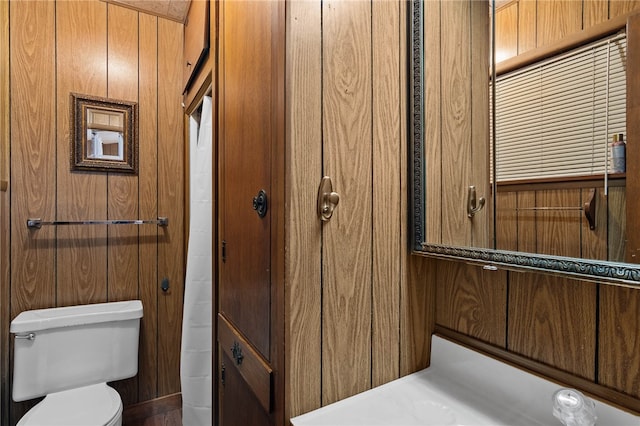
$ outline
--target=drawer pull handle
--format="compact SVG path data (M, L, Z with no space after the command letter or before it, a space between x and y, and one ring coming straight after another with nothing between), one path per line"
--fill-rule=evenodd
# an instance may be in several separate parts
M243 364L242 363L244 356L242 353L242 350L238 342L234 342L232 349L231 347L231 352L233 357L236 362L237 365Z

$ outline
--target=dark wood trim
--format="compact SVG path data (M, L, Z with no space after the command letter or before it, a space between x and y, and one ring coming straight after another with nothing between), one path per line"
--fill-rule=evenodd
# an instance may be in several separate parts
M627 135L637 135L640 130L640 74L637 70L640 70L640 15L634 15L629 20L627 31L627 110L626 128ZM626 238L625 261L631 263L640 263L639 253L640 249L640 233L634 232L640 225L640 216L637 209L640 208L640 199L636 195L640 189L640 179L632 178L627 181L626 216ZM628 143L627 148L627 174L636 178L640 173L638 162L640 158L640 150L635 143Z
M626 28L627 20L630 16L638 13L638 11L632 11L571 35L570 35L555 43L528 51L522 54L513 57L496 64L496 75L500 75L523 67L596 40L617 32Z
M125 407L123 413L123 423L124 425L135 422L139 422L156 415L165 414L178 409L182 409L182 401L181 392L173 394Z
M640 400L618 391L592 382L583 378L575 376L569 373L535 361L507 350L475 339L442 326L436 324L434 334L498 360L547 380L553 381L561 386L573 387L585 392L590 396L621 409L636 415L640 415Z

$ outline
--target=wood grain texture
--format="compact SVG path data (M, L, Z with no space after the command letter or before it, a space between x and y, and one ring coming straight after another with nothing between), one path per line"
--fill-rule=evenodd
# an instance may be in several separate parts
M168 278L171 286L170 290L161 294L158 301L158 318L163 318L158 323L158 394L165 395L180 391L179 365L180 353L174 349L181 340L181 335L185 256L184 241L184 209L176 206L184 206L184 152L182 144L176 141L183 141L183 121L181 105L181 69L179 60L182 56L182 25L166 20L158 20L158 46L164 47L158 51L158 81L162 82L163 90L158 91L158 216L169 217L171 225L163 229L159 239L158 268L159 279Z
M470 180L468 184L476 187L478 196L486 199L486 207L479 211L470 222L471 244L475 247L494 248L493 211L487 206L493 206L493 198L490 180L490 151L489 128L490 119L489 112L489 100L490 38L489 17L487 13L488 2L482 1L469 1L470 12L470 70L469 77L471 81L470 103L471 107L470 118L471 129L470 152Z
M468 186L473 184L471 180L472 103L471 94L472 81L471 62L471 25L470 2L462 0L441 2L442 44L441 81L442 145L442 218L442 244L458 246L471 246L470 220L467 216L467 198Z
M580 232L580 240L581 244L580 251L580 258L593 259L608 260L607 247L607 236L609 231L607 226L608 212L608 199L604 194L604 188L595 188L596 206L596 218L595 229L592 230L583 212L580 212L581 223ZM584 188L580 190L581 198L580 205L583 206L591 199L591 193L592 189Z
M20 190L11 206L13 253L16 258L10 282L3 280L2 290L12 302L5 305L14 315L23 310L140 297L145 310L141 331L139 374L137 378L116 384L126 404L164 395L158 386L158 378L168 377L177 384L178 364L164 370L158 367L157 359L159 347L165 358L178 359L181 293L182 272L171 278L177 309L163 311L173 322L172 335L161 345L157 325L158 248L156 227L110 228L100 226L44 227L37 231L28 231L23 222L28 216L46 219L97 219L114 218L156 217L158 213L158 140L157 131L158 89L167 97L175 91L172 103L175 120L182 120L178 100L181 90L158 85L158 47L163 51L166 63L178 62L182 45L180 40L157 46L157 18L101 2L65 2L5 2L12 9L10 25L13 114L12 119L12 168ZM70 173L69 168L69 95L70 91L140 101L141 162L138 177L90 173ZM181 210L172 218L176 200L169 202L171 226L176 231L165 251L176 269L183 268ZM10 403L6 391L2 397L3 412L15 419L24 411L24 405ZM181 125L163 141L182 152ZM171 163L161 173L172 183L181 181L181 171ZM3 324L3 348L9 345L8 322ZM80 52L92 51L87 60L79 61ZM10 376L10 364L3 364L2 374ZM181 158L171 154L172 160L182 166ZM181 25L173 23L176 33L181 33Z
M407 266L407 279L401 289L400 356L400 375L403 376L420 370L429 366L431 351L431 337L435 324L436 290L436 276L437 260L415 256L410 256Z
M158 50L157 37L158 19L150 15L139 14L139 84L138 88L139 104L139 176L138 180L139 202L139 217L146 218L158 217L158 201L157 197L158 179L158 137L157 130L158 122L157 105L158 99L157 86ZM144 314L141 324L141 343L139 349L139 375L138 401L146 401L158 397L158 353L155 345L158 340L158 242L158 227L151 227L141 227L139 231L139 276L138 280L139 296L144 308Z
M609 0L609 19L640 9L640 1L636 0Z
M403 68L400 62L400 39L406 34L399 32L400 2L384 2L372 1L372 8L373 128L373 205L383 207L373 209L373 228L372 327L372 386L377 386L399 377L399 317L401 270L401 247L407 244L398 238L406 213L401 208L401 160L405 155L401 147L400 94L405 86L400 86L400 73Z
M536 241L537 253L561 256L580 257L581 253L580 233L582 212L575 210L537 210L536 215ZM536 207L580 207L580 190L573 190L569 189L561 191L537 191L536 198Z
M9 166L10 124L11 120L9 107L10 81L10 69L9 16L9 2L0 2L0 153L0 187L4 180L7 184L7 190L0 189L0 300L10 301L11 296L9 287L10 279L10 231L11 227L10 218ZM0 308L0 424L8 424L8 400L5 396L10 394L9 364L10 365L8 326L10 319L10 303L1 303Z
M601 23L609 19L609 0L583 0L583 24L582 28L585 29ZM615 0L613 1L617 3L619 1Z
M627 26L627 98L626 102L627 112L627 119L626 130L628 135L635 135L640 134L640 15L634 15L629 18ZM629 143L626 148L626 168L628 176L640 176L640 145ZM625 254L625 261L631 263L640 263L640 232L627 232L627 238ZM640 197L629 196L626 202L627 230L640 229L640 217L637 213L640 208ZM628 194L640 194L640 179L627 179L626 190Z
M518 53L519 55L525 52L536 48L538 44L537 39L537 21L537 0L519 0L518 21Z
M500 250L506 250L517 251L518 247L518 236L517 205L517 192L498 192L496 196L496 248Z
M107 92L109 98L138 102L139 82L139 12L110 4L107 9L107 77ZM115 301L139 299L139 247L138 234L140 226L112 226L107 228L107 301ZM107 177L107 219L127 219L139 217L139 175L128 175L109 173ZM124 406L138 402L138 376L117 383L113 386L120 393Z
M107 215L107 178L105 174L71 173L69 165L71 124L69 118L70 92L106 97L107 93L107 4L100 2L57 2L56 6L57 100L57 142L56 197L57 205L56 220L105 220ZM107 226L69 226L57 228L57 276L56 297L58 306L103 302L107 301ZM78 60L80 52L93 52L82 60Z
M495 16L496 62L518 55L518 20L519 2L513 2L496 11Z
M323 337L322 352L323 368L322 401L327 404L371 388L371 362L372 220L372 103L371 12L371 4L366 2L334 2L322 4L323 40L323 150L324 172L333 178L333 189L340 194L340 203L331 220L323 228Z
M41 2L28 2L22 3L10 2L10 13L12 22L10 38L11 42L11 137L12 164L11 171L11 283L10 318L27 309L55 305L55 255L54 230L50 228L36 232L27 230L24 219L31 217L54 217L56 208L55 199L49 195L55 193L56 147L52 137L56 132L54 31L55 27L55 9L53 4Z
M107 17L108 15L107 41L108 45L107 58L108 70L107 92L109 98L138 102L139 90L139 12L108 4ZM138 242L139 226L112 226L107 229L108 242L107 263L108 267L107 276L107 297L108 301L130 300L138 297L139 290L138 279L139 275ZM107 219L127 219L139 217L139 175L129 175L110 173L107 177ZM137 392L131 402L137 401Z
M600 294L598 356L598 373L597 382L640 399L640 336L637 332L640 328L640 294L639 290L605 285L600 287Z
M617 188L610 187L608 190L607 203L607 212L608 216L607 225L607 234L608 260L623 262L625 261L625 251L627 239L627 233L626 198L626 188L615 187Z
M541 1L537 2L537 47L545 46L577 32L582 29L582 0L565 0L561 1Z
M486 271L480 266L448 261L438 261L436 267L436 324L473 337L482 341L501 347L506 347L506 328L507 272L503 270L495 271Z
M523 273L509 272L508 329L508 349L513 352L590 380L595 380L596 328L596 284L559 277L532 273Z
M288 7L287 24L287 113L287 151L286 156L289 160L286 179L286 189L288 209L286 219L286 248L285 268L287 272L285 307L286 311L285 334L287 341L285 399L285 417L289 418L321 407L321 285L321 225L316 212L317 189L322 173L322 100L321 49L322 43L321 10L319 1L291 2Z
M442 132L442 79L441 75L442 63L441 2L436 1L423 2L424 12L424 24L423 28L425 41L424 46L424 63L429 64L424 70L425 75L424 84L424 163L426 177L425 188L425 241L433 243L442 243L443 199L442 164L443 159Z

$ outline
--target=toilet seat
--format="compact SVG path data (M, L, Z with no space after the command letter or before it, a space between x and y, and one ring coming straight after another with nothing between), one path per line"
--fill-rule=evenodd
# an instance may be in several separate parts
M116 426L121 424L122 404L119 394L105 383L93 385L50 394L34 407L18 422L17 426Z

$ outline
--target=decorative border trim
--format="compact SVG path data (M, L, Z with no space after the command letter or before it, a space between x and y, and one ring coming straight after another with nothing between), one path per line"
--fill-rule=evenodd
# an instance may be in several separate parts
M414 251L427 256L475 262L491 266L501 266L507 269L524 270L563 274L591 281L608 281L640 288L640 265L583 259L479 248L456 247L425 243L425 233L424 229L425 219L424 211L426 180L426 174L424 168L423 123L424 101L423 32L422 28L423 0L410 0L410 11L408 18L408 35L411 52L408 59L409 85L409 126L408 133L412 138L409 152L410 194L411 207L410 220L412 228L410 244Z
M561 273L593 281L614 281L640 287L640 266L613 262L599 262L575 258L507 251L478 248L455 247L442 245L423 243L422 250L428 255L438 257L476 262L494 266L498 265L506 268L534 270L544 272Z
M410 219L413 232L411 244L414 250L422 250L421 244L425 239L424 225L425 221L424 209L425 197L425 174L423 169L424 161L423 131L424 103L423 95L424 80L423 54L424 50L423 41L423 2L419 0L410 1L411 13L408 14L408 35L412 53L409 57L408 69L409 73L409 125L408 134L412 135L412 149L409 156L410 173L413 178L410 182L410 191L412 203L412 213Z

